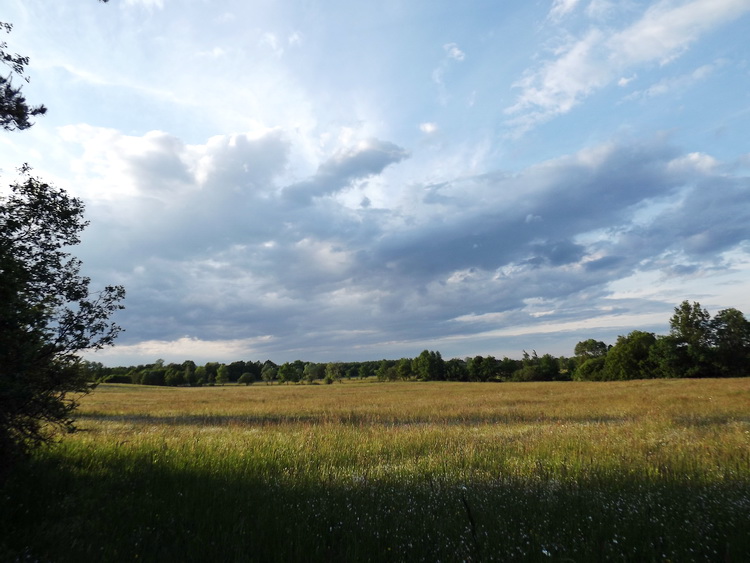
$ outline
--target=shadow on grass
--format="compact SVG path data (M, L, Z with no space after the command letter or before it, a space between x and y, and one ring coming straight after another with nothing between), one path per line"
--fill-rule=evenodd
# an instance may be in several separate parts
M218 474L210 463L177 466L157 460L156 451L136 459L125 456L67 458L50 449L15 471L0 497L0 560L7 561L380 561L554 561L651 560L744 561L750 559L750 484L701 485L676 482L650 483L624 478L614 481L595 476L583 481L501 479L456 483L429 476L371 481L361 476L292 475L280 466L276 475L243 469Z
M687 427L695 427L699 428L715 426L723 426L737 423L750 425L750 416L715 415L702 416L690 415L673 417L673 422L677 425Z
M350 412L337 414L283 415L270 414L256 415L245 415L191 414L183 415L157 416L145 414L78 413L77 418L81 420L90 420L98 422L113 422L135 424L178 426L278 426L292 424L342 424L356 426L412 426L442 424L451 425L501 424L536 424L540 423L559 424L565 423L584 424L621 424L627 422L630 418L619 416L600 415L594 416L569 416L565 417L530 415L515 413L501 413L484 416L466 416L454 417L437 415L424 417L399 415L392 418L386 416L363 413Z

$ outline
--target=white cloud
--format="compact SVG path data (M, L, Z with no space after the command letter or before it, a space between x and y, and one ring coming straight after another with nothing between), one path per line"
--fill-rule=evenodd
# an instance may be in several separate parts
M605 19L617 11L618 2L611 0L591 0L585 11L588 16L593 19L601 20Z
M647 88L646 90L633 92L625 98L628 99L650 98L667 94L676 91L684 90L695 84L708 78L719 67L724 65L723 61L717 61L716 63L702 66L689 73L680 76L665 78Z
M704 153L694 152L675 159L669 162L668 166L670 170L684 172L698 172L704 174L712 173L720 163L713 157Z
M677 57L703 34L750 11L750 4L745 0L695 0L675 5L673 1L662 0L649 8L640 20L622 31L613 35L606 41L605 46L609 52L610 61L617 67L626 66L655 61L664 64Z
M424 122L419 125L419 129L424 133L428 134L432 134L438 131L438 125L433 122Z
M163 9L164 5L164 0L126 0L126 6L143 6L149 8L154 8Z
M460 49L456 43L448 43L443 46L446 53L449 58L459 61L463 61L465 58L465 53Z
M508 123L521 133L560 114L566 113L591 94L640 65L653 63L666 64L680 55L702 35L750 11L750 4L745 0L695 0L678 4L669 0L662 0L647 9L637 22L614 34L593 27L583 36L559 50L556 57L545 61L539 67L527 71L513 86L521 90L516 103L506 109L507 114L515 116Z
M188 358L196 361L200 364L220 358L247 358L257 356L262 347L267 345L274 339L270 336L242 339L206 340L193 337L184 337L173 340L150 340L128 345L119 345L115 348L107 348L86 354L91 360L106 362L110 357L115 357L118 363L141 363L145 357L152 361L158 358L163 359L167 362L181 362Z
M279 57L284 54L284 49L277 35L271 32L264 32L261 36L260 43L268 47Z
M548 18L553 21L558 21L568 14L573 11L580 1L581 0L554 0L554 1L549 13Z

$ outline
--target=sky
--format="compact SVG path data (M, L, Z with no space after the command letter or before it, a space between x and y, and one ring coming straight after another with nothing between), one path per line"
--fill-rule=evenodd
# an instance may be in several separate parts
M116 320L124 329L115 346L85 357L111 365L131 365L156 361L358 361L417 356L423 349L438 350L445 358L481 355L521 357L523 350L571 356L576 342L590 338L610 343L635 329L667 334L669 318L682 300L699 301L711 314L732 306L750 315L750 2L746 0L465 0L387 0L354 2L337 0L111 0L107 5L93 1L4 0L0 19L15 25L6 40L10 50L30 57L25 95L31 103L44 103L50 110L25 132L0 132L0 181L6 190L20 164L29 163L37 175L83 199L90 224L75 250L95 288L110 284L124 284L128 296Z

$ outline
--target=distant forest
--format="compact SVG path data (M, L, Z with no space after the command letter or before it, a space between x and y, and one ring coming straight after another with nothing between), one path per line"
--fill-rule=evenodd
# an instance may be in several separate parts
M522 359L481 356L444 360L439 352L425 350L416 357L377 361L317 363L298 360L279 365L271 361L237 361L227 364L214 362L198 365L192 361L165 364L161 359L152 364L123 367L106 367L96 362L83 362L91 381L176 386L222 385L228 383L252 384L256 382L275 383L332 383L345 379L364 379L374 377L381 381L410 380L426 380L491 382L560 381L601 381L658 378L737 377L747 376L750 363L750 324L741 311L733 308L721 310L713 317L697 302L682 301L671 318L669 335L662 335L636 330L618 338L614 346L592 339L578 342L571 357L523 352Z

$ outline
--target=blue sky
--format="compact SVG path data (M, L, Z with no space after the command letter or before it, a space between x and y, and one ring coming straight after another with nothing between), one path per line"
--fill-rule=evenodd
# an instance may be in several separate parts
M519 357L524 349L570 356L577 341L592 337L609 343L636 328L665 333L674 307L684 299L697 300L712 313L731 306L750 313L750 41L750 1L724 0L381 1L377 2L140 0L58 2L7 0L0 18L15 25L7 39L10 49L31 57L26 98L50 108L31 130L0 134L0 167L7 186L20 163L29 162L38 174L84 199L91 224L77 250L94 285L121 283L127 288L126 309L116 319L126 330L113 348L88 356L111 365L169 361L294 360L326 361L413 357L427 347L448 357L487 355Z

